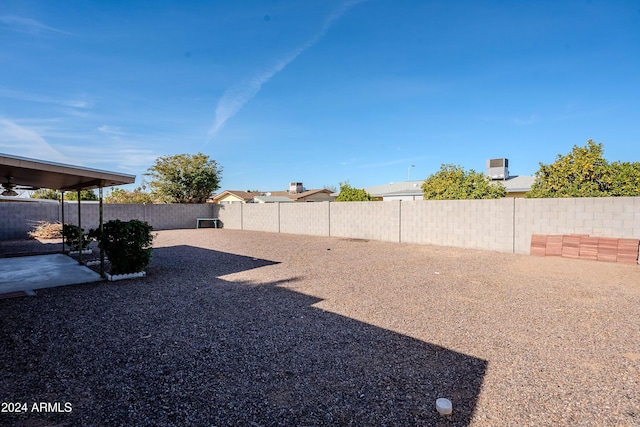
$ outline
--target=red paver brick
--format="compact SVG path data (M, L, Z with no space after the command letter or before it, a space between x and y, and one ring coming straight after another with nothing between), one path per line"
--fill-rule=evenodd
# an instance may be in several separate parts
M579 250L581 235L563 235L561 256L567 258L572 258L576 259L579 258Z
M562 256L562 245L563 235L547 235L547 240L545 254L547 256L558 256L558 257Z
M616 262L617 260L618 244L619 238L614 238L600 237L598 244L598 261L611 262Z
M535 256L545 256L547 235L539 235L535 234L531 236L530 255Z
M579 255L580 259L592 260L596 261L598 258L598 246L599 238L595 237L590 237L587 235L585 236L581 236L580 241L579 251Z
M620 238L618 242L617 258L617 262L621 263L630 264L638 264L638 251L640 244L640 239L624 239Z

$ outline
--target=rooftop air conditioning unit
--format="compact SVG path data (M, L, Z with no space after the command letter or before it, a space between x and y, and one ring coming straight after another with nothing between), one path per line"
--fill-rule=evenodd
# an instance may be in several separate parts
M495 180L505 180L509 178L508 163L508 159L504 158L499 158L497 159L488 159L486 165L487 175L490 179Z
M296 194L304 192L303 182L290 182L289 187L289 193L292 194Z

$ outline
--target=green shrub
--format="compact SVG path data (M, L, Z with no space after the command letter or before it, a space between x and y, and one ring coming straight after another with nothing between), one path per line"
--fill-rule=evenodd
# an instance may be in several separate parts
M78 251L81 249L86 249L93 240L91 233L87 234L84 233L84 229L76 225L72 224L63 224L62 229L62 235L66 242L69 246L72 251Z
M153 235L152 234L152 226L146 222L137 220L124 221L116 220L112 220L104 224L102 234L95 230L92 232L98 236L99 246L105 251L110 263L110 274L115 275L141 272L145 269L151 260Z

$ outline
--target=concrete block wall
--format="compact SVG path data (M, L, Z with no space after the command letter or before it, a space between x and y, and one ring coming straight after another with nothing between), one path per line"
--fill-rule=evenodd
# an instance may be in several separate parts
M189 229L196 228L196 218L212 218L214 213L213 204L150 204L145 206L146 210L146 221L150 223L155 230L178 229Z
M323 236L330 236L330 207L335 205L328 202L321 202L319 203L284 203L280 204L280 232L284 233L295 234Z
M587 234L594 237L640 238L640 197L615 198L533 199L513 199L446 201L336 202L269 204L187 205L103 205L104 221L138 219L149 222L156 230L187 228L195 228L197 217L219 217L224 228L365 239L450 246L529 254L532 234ZM23 239L40 221L61 222L60 205L56 203L36 202L0 202L0 240ZM97 227L99 206L95 203L82 203L82 225L85 230ZM65 208L65 222L77 223L77 202L69 202Z
M39 221L56 222L60 222L59 213L59 208L57 203L38 202L4 202L0 204L0 240L6 240L23 239L28 236L28 232L33 230L37 226Z
M81 227L86 231L93 228L97 228L99 225L99 203L82 203L80 211L81 213ZM65 223L78 224L78 207L77 202L64 202L64 220L62 217L61 204L57 205L60 211L60 221ZM108 221L105 217L104 222ZM104 216L104 209L103 214Z
M396 242L400 242L400 210L401 202L391 201L393 202L336 202L330 204L330 235L337 237L369 239Z
M148 222L155 230L176 229L187 229L196 227L196 218L214 217L213 205L209 204L103 204L103 222L118 219L124 221L135 219ZM81 203L81 225L85 230L98 227L99 223L99 203ZM65 202L65 222L77 224L78 218L77 202Z
M513 249L513 199L498 199L496 200L479 200L403 201L401 205L401 236L402 242L484 249L510 253Z
M148 216L147 212L150 206L145 204L103 204L103 221L105 222L118 219L122 221L127 221L135 219L148 222L155 228L158 228L152 222ZM98 226L99 216L99 212L96 211L95 215L96 227Z
M532 234L570 234L575 233L586 234L595 237L640 238L640 197L608 197L606 198L573 198L551 199L515 199L515 207L514 218L515 222L514 253L529 254Z
M281 204L278 209L277 204L230 205L220 207L218 217L222 218L226 228L314 235L328 235L338 237L355 238L470 248L529 254L531 234L563 234L580 233L603 237L640 238L640 197L621 198L531 199L464 200L454 201L415 201ZM329 215L328 224L325 216L328 209Z
M280 232L279 215L279 203L269 203L267 204L244 204L242 207L242 229L245 230L272 232Z
M213 205L213 217L219 218L221 224L223 228L234 229L242 230L242 216L243 204L237 203L231 204L219 204Z
M196 218L203 217L215 217L215 207L211 204L176 204L148 205L136 204L103 204L103 222L118 219L125 221L136 219L150 223L155 230L174 229L187 229L196 227ZM33 202L7 202L0 204L0 240L23 239L28 236L28 232L33 230L39 221L63 222L61 203ZM81 206L81 227L87 231L99 227L99 204L94 202L83 202ZM78 207L77 202L65 202L64 217L64 223L78 224Z

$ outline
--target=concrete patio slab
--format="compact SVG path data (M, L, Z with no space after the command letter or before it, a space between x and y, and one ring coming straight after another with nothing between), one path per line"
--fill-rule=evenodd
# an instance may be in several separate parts
M79 264L76 260L62 254L45 255L5 258L0 258L0 294L24 291L99 281L103 280L100 275L87 267Z

